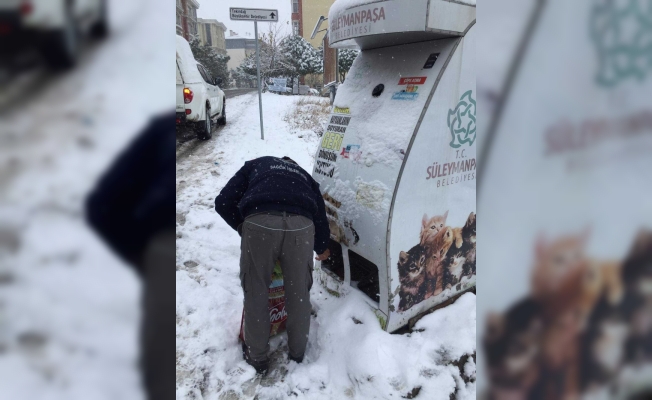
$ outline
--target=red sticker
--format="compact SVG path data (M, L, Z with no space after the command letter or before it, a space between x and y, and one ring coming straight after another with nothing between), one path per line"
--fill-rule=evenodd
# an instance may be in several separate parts
M418 85L424 84L427 78L428 77L404 77L399 80L399 85L405 85L409 84Z

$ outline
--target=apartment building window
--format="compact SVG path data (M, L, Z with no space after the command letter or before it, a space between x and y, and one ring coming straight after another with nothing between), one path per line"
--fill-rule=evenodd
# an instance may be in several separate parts
M208 24L203 25L205 26L206 41L208 45L208 46L212 46L212 39L210 25Z
M293 35L299 35L299 21L294 21L292 22L293 30Z
M299 0L292 0L292 13L298 13L299 11Z
M188 22L188 26L189 32L191 36L191 40L193 39L198 35L197 24L191 20L191 21Z

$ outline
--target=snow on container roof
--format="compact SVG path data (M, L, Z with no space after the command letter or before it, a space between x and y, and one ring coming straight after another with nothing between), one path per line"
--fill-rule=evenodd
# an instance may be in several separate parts
M371 0L337 0L331 7L329 13L329 42L333 48L356 48L365 49L389 46L462 35L475 18L475 0L387 0L383 1Z

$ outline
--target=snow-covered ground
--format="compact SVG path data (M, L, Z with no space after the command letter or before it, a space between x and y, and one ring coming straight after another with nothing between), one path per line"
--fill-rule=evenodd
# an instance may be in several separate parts
M310 130L292 132L284 118L292 111L300 97L263 94L265 125L265 140L260 140L257 94L246 94L228 101L228 125L215 133L212 140L201 145L177 162L177 399L234 399L245 398L280 399L295 397L302 399L389 399L418 394L418 398L448 400L454 391L457 399L475 399L475 364L473 358L462 356L475 353L475 294L465 294L454 304L424 317L410 334L392 335L382 331L376 317L359 292L349 289L339 298L331 295L316 282L311 292L313 315L306 357L302 364L289 363L284 378L263 380L258 388L250 385L255 370L243 361L238 339L243 297L239 279L240 238L214 211L214 198L245 161L264 155L293 157L305 170L311 171L319 137ZM272 339L272 352L287 357L286 335L282 334Z
M30 73L26 80L40 75L36 84L25 84L20 105L0 117L0 399L143 399L137 365L137 337L140 308L140 286L135 274L112 255L84 222L82 209L85 196L115 156L154 115L174 108L174 87L160 82L174 82L172 68L160 68L171 63L175 37L165 34L174 25L173 4L163 8L158 0L115 1L110 1L111 36L105 42L89 46L78 68L68 74ZM2 87L0 93L13 88Z

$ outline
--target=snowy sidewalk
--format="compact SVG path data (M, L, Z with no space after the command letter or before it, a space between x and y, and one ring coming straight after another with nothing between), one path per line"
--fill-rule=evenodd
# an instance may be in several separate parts
M264 379L258 388L250 386L255 371L243 361L237 338L242 310L243 297L239 277L240 237L214 212L214 198L245 161L265 155L293 157L305 170L312 171L315 151L320 138L312 131L292 132L284 118L301 98L265 93L263 97L265 124L265 140L260 140L257 94L246 94L230 100L228 125L214 134L212 139L178 162L177 175L177 399L282 399L292 396L302 399L386 399L417 395L416 398L449 400L452 392L457 399L475 399L475 365L472 357L462 357L475 353L475 295L466 293L455 304L424 317L418 324L414 333L403 335L392 335L382 331L375 315L358 292L349 289L339 298L328 294L316 281L311 291L311 300L314 311L306 357L302 364L289 363L282 376ZM282 334L272 339L271 350L284 361L287 357L286 335ZM461 358L464 364L456 367Z
M84 223L84 198L114 158L148 122L153 115L173 110L173 88L159 83L173 81L173 73L159 66L169 63L174 38L160 39L161 28L170 22L169 11L154 0L137 0L132 2L111 1L112 32L106 40L90 46L76 69L68 73L46 75L46 82L39 81L34 92L25 93L21 106L4 113L0 122L0 397L4 399L114 399L137 400L143 398L137 361L140 308L140 283L133 270L115 257L96 234ZM133 93L134 82L138 82L139 93ZM2 240L11 237L10 247Z

